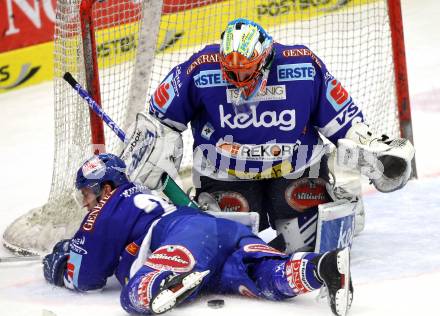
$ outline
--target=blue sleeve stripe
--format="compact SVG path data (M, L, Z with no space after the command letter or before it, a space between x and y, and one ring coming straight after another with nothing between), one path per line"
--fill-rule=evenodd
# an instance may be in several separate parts
M75 288L79 288L78 283L79 274L82 260L82 255L79 254L71 251L70 254L69 263L73 265L74 267L73 282L73 286L74 284Z

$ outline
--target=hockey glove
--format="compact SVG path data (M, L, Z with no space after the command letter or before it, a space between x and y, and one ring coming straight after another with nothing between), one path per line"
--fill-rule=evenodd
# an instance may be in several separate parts
M415 151L413 146L409 140L400 138L392 139L385 135L379 136L373 135L366 124L359 123L352 126L348 132L346 138L338 140L338 165L350 168L358 169L361 173L369 178L378 191L385 192L391 192L401 188L406 184L411 174L411 160L413 159Z
M64 273L67 268L67 263L69 256L69 249L70 239L66 239L58 242L54 247L52 253L45 256L43 260L43 265L44 277L48 282L57 286L64 286Z

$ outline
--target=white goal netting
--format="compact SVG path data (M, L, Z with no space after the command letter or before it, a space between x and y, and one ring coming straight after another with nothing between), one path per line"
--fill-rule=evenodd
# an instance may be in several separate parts
M95 29L102 108L125 130L135 118L134 114L144 109L147 99L172 67L185 60L205 45L212 43L219 43L220 35L228 21L239 17L251 19L262 25L273 37L275 41L285 44L304 44L316 53L325 63L334 76L342 82L357 104L361 106L374 131L396 136L399 132L395 94L391 38L386 0L156 0L106 0L94 3L92 16ZM48 203L21 218L8 228L4 235L4 242L9 248L34 252L46 251L56 241L71 234L77 227L83 213L76 209L71 199L75 174L82 161L92 154L88 107L62 79L62 75L69 70L81 84L85 86L85 73L90 67L84 63L81 31L80 8L81 0L57 0L55 43L55 153L52 186ZM122 144L109 128L105 127L106 152L120 153ZM192 143L189 129L184 135L185 150L182 168L190 168L192 159Z

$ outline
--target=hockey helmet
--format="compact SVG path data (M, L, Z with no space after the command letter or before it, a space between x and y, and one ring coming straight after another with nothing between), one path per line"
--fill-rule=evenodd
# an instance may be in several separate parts
M268 71L273 58L273 40L260 25L252 21L245 19L237 19L228 23L226 30L221 34L220 57L220 62L224 79L226 80L241 90L244 98L247 99L254 95L258 91L262 84L264 73Z
M88 159L79 169L77 173L75 185L78 190L85 188L90 188L96 196L100 196L100 194L103 184L110 183L113 187L117 187L121 185L129 182L129 181L125 173L126 167L124 161L115 155L108 153L105 153L96 155Z

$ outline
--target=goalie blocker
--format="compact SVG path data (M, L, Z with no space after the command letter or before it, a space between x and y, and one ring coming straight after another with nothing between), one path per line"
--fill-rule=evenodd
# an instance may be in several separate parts
M183 152L183 143L181 134L164 125L151 116L142 112L137 114L136 121L127 145L124 149L120 156L125 162L127 166L127 173L131 181L144 184L150 189L155 190L160 189L163 184L161 180L165 171L169 176L174 179L178 176L178 172L182 158Z

